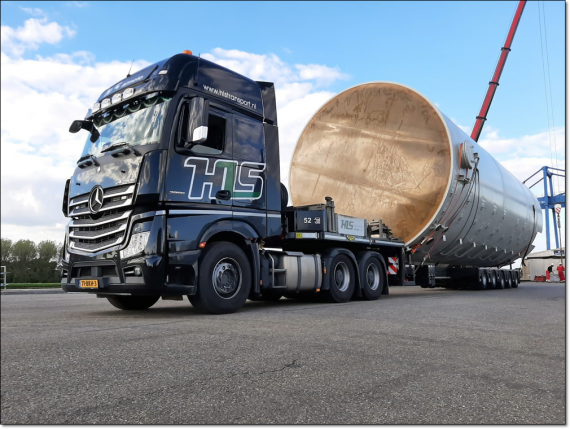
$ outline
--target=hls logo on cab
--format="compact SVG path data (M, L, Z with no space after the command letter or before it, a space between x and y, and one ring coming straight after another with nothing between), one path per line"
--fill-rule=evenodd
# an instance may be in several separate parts
M245 162L239 163L238 161L218 159L213 164L210 169L210 158L190 157L184 161L184 167L192 168L188 198L190 200L204 200L208 191L207 199L216 199L216 193L221 190L230 191L233 199L238 200L242 199L255 200L261 198L263 189L263 178L261 174L265 169L265 163Z

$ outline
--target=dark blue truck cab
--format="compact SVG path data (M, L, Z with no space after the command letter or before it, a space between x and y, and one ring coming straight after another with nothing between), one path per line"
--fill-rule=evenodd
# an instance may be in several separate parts
M274 84L266 82L256 82L204 59L188 54L178 54L129 76L103 93L83 120L73 122L70 133L85 129L90 133L74 174L65 185L63 212L70 219L66 232L62 270L62 289L67 292L91 293L106 298L116 307L128 310L149 308L160 298L180 300L185 294L198 310L214 313L226 313L238 310L247 299L278 299L283 296L298 297L317 293L330 302L346 302L354 296L375 299L388 292L388 284L403 284L403 272L388 276L387 258L404 262L404 244L391 236L385 226L356 219L356 232L338 226L353 224L334 212L334 201L303 207L287 207L287 190L280 182L279 144Z

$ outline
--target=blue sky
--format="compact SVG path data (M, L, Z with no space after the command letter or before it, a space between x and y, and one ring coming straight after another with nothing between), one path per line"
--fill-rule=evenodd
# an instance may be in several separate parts
M376 80L401 82L417 89L436 102L444 112L461 124L471 127L489 81L517 3L511 2L381 2L328 3L230 2L226 3L172 2L111 3L107 2L2 2L2 25L19 26L31 15L21 8L39 8L57 23L75 28L78 34L55 45L44 45L40 51L27 51L28 56L87 50L95 54L97 61L127 61L141 59L154 62L186 49L204 53L218 47L262 54L274 53L287 62L307 64L312 63L336 66L351 76L350 80L337 82L329 89L336 92L358 83ZM487 124L510 136L533 134L547 128L537 2L528 1ZM544 3L556 126L564 125L564 54L565 48L564 25L565 3L560 1Z
M305 2L301 3L255 2L202 3L198 2L1 2L2 47L2 105L12 104L10 110L2 108L2 235L17 239L25 231L33 231L41 238L57 238L66 222L62 215L44 216L59 205L63 184L72 173L84 136L67 134L68 122L82 117L99 93L126 75L131 61L136 61L132 71L187 49L255 78L277 82L283 160L287 158L305 122L330 96L359 83L381 80L399 82L418 90L438 105L441 111L469 132L480 106L518 2ZM564 166L565 116L565 2L540 2L544 8L555 126L550 134L546 110L537 1L527 3L480 143L521 180L552 160L549 145L556 138L559 167ZM18 171L17 164L37 160L44 166L34 182ZM30 114L30 103L40 107Z

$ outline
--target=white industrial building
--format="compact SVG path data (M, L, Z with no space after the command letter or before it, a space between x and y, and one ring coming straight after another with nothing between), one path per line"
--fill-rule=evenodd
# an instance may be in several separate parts
M557 282L559 281L557 267L561 262L566 268L565 253L565 247L562 248L547 250L529 254L525 259L525 266L522 266L522 275L521 280L526 281L534 281L535 276L546 276L546 271L549 265L553 265L553 268L550 281Z

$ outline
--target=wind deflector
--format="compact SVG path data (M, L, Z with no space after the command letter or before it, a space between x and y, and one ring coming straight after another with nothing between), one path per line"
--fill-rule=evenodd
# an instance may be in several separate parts
M260 87L263 107L264 120L268 123L277 126L277 116L276 105L275 90L274 83L270 82L266 82L256 81Z

